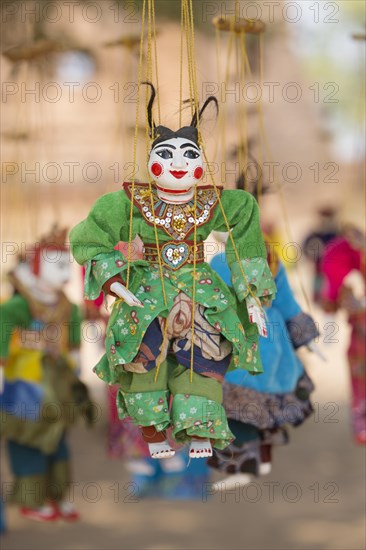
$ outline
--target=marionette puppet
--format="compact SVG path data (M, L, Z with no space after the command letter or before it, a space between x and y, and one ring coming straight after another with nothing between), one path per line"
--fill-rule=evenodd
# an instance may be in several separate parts
M229 425L236 438L223 452L215 452L213 457L209 459L209 465L230 476L214 485L216 489L228 490L238 485L244 485L252 481L252 476L265 475L271 471L272 463L272 451L274 446L286 444L289 440L287 425L300 426L314 410L309 399L314 387L296 351L304 346L308 346L318 335L318 330L312 318L301 310L288 281L285 269L273 249L271 241L266 239L268 254L268 260L277 288L276 297L266 309L267 325L269 334L268 338L260 338L259 344L260 356L264 371L261 376L251 378L238 370L227 373L223 386L224 397L223 401ZM211 266L230 287L230 272L223 252L212 257ZM239 313L243 306L239 305Z
M87 299L95 299L101 290L116 297L107 330L105 355L94 369L99 377L110 384L119 384L117 403L120 418L130 417L138 426L153 458L169 458L175 454L166 437L166 430L171 426L173 439L181 443L190 442L189 456L193 458L212 456L212 446L222 450L233 439L222 405L222 381L228 369L241 367L254 374L261 373L261 366L251 361L256 342L247 339L246 333L252 321L257 321L262 333L264 329L259 303L261 298L273 295L275 288L266 259L266 252L260 229L257 203L251 195L243 191L218 189L215 185L197 186L203 175L203 156L197 127L209 103L217 104L216 98L210 97L193 117L191 124L176 131L153 124L152 113L155 91L153 86L148 106L148 118L152 139L148 163L149 183L125 182L122 190L104 195L97 200L87 218L72 230L70 240L75 259L86 267L85 290ZM238 317L235 299L227 286L204 260L204 241L213 230L226 231L230 229L232 237L226 248L237 300L249 304L244 321ZM138 234L144 244L144 259L131 262L114 248L117 242L131 240Z
M289 440L287 425L300 426L313 411L309 396L314 388L302 362L297 354L297 350L306 346L313 352L319 353L313 343L318 334L316 325L311 317L301 310L289 283L284 265L281 261L272 237L265 234L264 238L267 250L267 259L277 290L275 299L268 304L264 304L267 322L268 338L259 337L260 360L264 370L263 374L257 377L247 376L245 372L238 370L227 373L223 384L224 404L229 426L235 436L235 440L222 452L215 452L208 462L209 466L229 475L226 479L214 484L214 490L229 490L235 486L248 484L255 476L267 474L271 471L273 448L278 445L286 444ZM270 186L265 182L254 179L250 181L242 173L236 183L238 189L246 188L256 198L272 193ZM231 288L231 276L225 252L220 252L211 258L210 265L221 277L226 284ZM255 158L250 155L252 161L256 166L256 174L260 173L259 166ZM238 304L239 316L245 309L243 304Z
M323 286L321 290L321 305L325 312L333 313L340 309L346 311L351 332L347 355L350 371L352 399L351 410L351 420L354 439L359 444L366 444L366 347L365 343L366 331L366 273L365 234L352 223L344 226L341 235L329 243L322 258L321 271L323 278ZM361 286L359 293L352 280L352 275L359 273Z
M81 319L78 307L70 302L62 290L71 275L71 261L70 252L65 245L66 231L55 230L34 245L18 263L8 277L15 291L12 297L0 305L1 325L0 357L4 370L4 390L0 398L2 435L6 438L11 468L15 481L11 500L20 505L22 515L40 521L51 521L61 517L68 520L76 520L78 516L73 504L67 500L67 489L71 481L70 476L69 452L65 437L67 429L81 416L92 422L93 406L89 399L86 387L78 378ZM52 499L53 505L48 504L47 499Z

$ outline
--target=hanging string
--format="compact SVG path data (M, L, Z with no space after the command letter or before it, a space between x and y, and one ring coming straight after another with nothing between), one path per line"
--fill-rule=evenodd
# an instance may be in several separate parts
M237 73L239 75L239 85L244 84L245 82L245 71L244 58L242 54L244 48L245 51L245 35L240 33L240 37L234 32L233 20L232 20L229 32L229 44L227 54L226 68L227 67L225 78L225 86L228 81L230 62L230 56L233 42L240 40L240 46L239 53L236 47L236 63ZM247 141L247 133L243 136L241 129L241 122L243 114L239 106L239 112L237 117L240 137L238 151L238 157L239 167L243 166L245 171L246 162L242 163L242 157L244 151L248 152ZM222 143L225 144L224 151L226 151L226 120L224 120L224 124L222 124ZM243 383L244 381L250 374L244 370L239 383ZM216 34L220 36L220 32L216 27ZM231 237L231 232L229 232L229 237L233 244L233 240ZM222 207L223 216L225 220L225 214ZM244 176L244 186L246 183L246 179ZM247 281L244 274L247 288L248 288ZM222 112L222 108L220 108L220 112ZM242 143L244 147L240 147ZM238 71L238 65L240 68ZM241 54L241 60L240 57L240 52ZM225 115L223 118L226 119Z
M181 3L181 26L180 49L180 70L179 79L180 85L179 94L179 128L183 127L182 126L182 121L183 99L183 65L184 33L185 27L184 23L185 11L184 13L185 7L183 0Z
M189 4L187 10L189 17L189 34L187 38L189 43L191 66L190 75L191 73L193 92L193 97L195 105L195 111L197 114L197 120L198 140L201 147L203 146L201 133L199 111L199 105L197 79L196 80L197 71L195 61L195 38L194 29L193 6L192 0L189 0ZM192 336L192 342L190 364L190 382L193 383L194 361L195 321L196 299L196 281L197 277L196 273L197 253L197 185L194 188L194 238L193 251L192 294L192 324L191 328Z
M193 251L194 249L193 258L193 268L192 277L193 281L192 288L192 320L191 324L192 340L191 350L190 365L190 382L193 383L194 351L194 346L195 324L195 308L196 286L196 267L197 257L196 253L197 245L197 185L194 188L194 238Z
M140 41L139 61L138 72L137 92L136 105L135 127L133 145L133 167L131 191L131 200L129 220L129 234L127 258L127 271L126 288L129 289L131 265L132 242L133 238L133 216L135 183L136 171L137 149L137 143L139 123L140 93L142 77L142 68L143 52L144 38L145 22L146 0L144 0L142 8L142 21ZM115 300L115 304L123 300Z
M234 240L232 236L230 225L222 204L220 193L215 183L211 168L209 164L203 143L201 137L199 116L197 126L199 141L208 170L222 214L232 245L243 279L249 294L253 297L260 308L263 309L260 301L255 295L248 283ZM194 46L195 42L194 31L192 0L187 3L187 15L189 16L188 35L187 33L189 75L191 80L190 87L193 88L193 98L195 105L196 112L198 113L198 90L196 77L195 52ZM195 303L196 281L196 272L195 268L196 260L196 217L195 219L194 250L193 284L192 287L192 343L190 367L190 380L193 381L194 353L194 323ZM196 195L195 197L195 217L196 215Z
M189 86L191 101L191 114L194 110L197 114L197 121L198 141L201 142L200 129L200 123L196 75L196 71L194 53L194 33L193 6L191 1L182 0L182 13L184 20L184 25L186 38L187 52L188 74ZM191 326L191 339L190 362L190 383L193 383L194 363L195 322L196 298L196 280L197 276L196 272L197 256L197 186L194 186L193 214L194 218L193 253L192 288Z
M234 64L238 73L238 65L237 67L238 59L237 50L238 48L237 35L235 31L235 22L239 16L239 2L235 1L235 16L229 19L229 38L228 42L226 66L224 85L224 90L226 90L231 76L231 55L233 48L234 43L235 45L236 54L234 57ZM226 163L226 157L225 152L227 151L226 132L227 115L226 114L226 100L220 105L219 118L219 137L221 137L221 145L223 153L221 155L222 161ZM241 132L241 126L240 117L237 117L236 121L239 135ZM239 160L239 164L241 164L241 156L242 152L239 146L238 152ZM216 142L214 158L216 158L219 139ZM215 27L217 37L220 37L219 29ZM218 81L221 82L220 76Z
M208 170L210 176L213 187L214 187L219 206L227 229L228 234L235 256L237 262L245 285L247 289L249 294L254 298L257 304L262 311L262 305L260 301L253 292L249 284L243 268L241 260L239 255L237 249L232 233L229 222L224 209L221 199L220 193L215 182L211 169ZM208 163L206 152L203 147L203 153L206 163Z
M153 0L151 6L152 17L153 33L154 45L154 49L155 73L156 85L158 91L159 89L159 75L158 66L157 43L156 23L155 18L155 3ZM158 93L157 101L158 109L158 123L160 126L161 122L161 117L160 98L160 94Z
M156 39L155 16L154 0L148 0L148 33L147 56L146 81L152 82L153 67L152 52L152 34L154 38L155 72L158 86L158 77L157 50ZM164 304L167 308L167 299L164 279L165 280L158 233L155 215L153 215L155 245L156 245L160 277ZM154 380L156 383L160 370L161 364L165 358L164 356L167 339L168 323L165 318L163 334L163 339L161 347L161 352L156 360L156 370ZM154 125L151 129L151 136L149 136L149 123L146 117L146 153L147 161L150 153L149 138L153 141L155 137L154 132ZM149 177L148 182L151 213L154 213L154 198L151 178ZM160 107L160 99L158 94L158 111L159 123L161 118ZM147 118L147 112L148 94L146 94L146 108L145 110Z
M191 42L192 38L190 26L189 7L188 0L183 0L183 8L184 24L186 41L187 55L188 79L189 88L189 92L191 100L190 105L191 112L191 116L193 116L194 110L197 109L197 104L196 99L194 96L194 85L193 64L194 60L192 54Z
M155 17L154 0L144 0L142 8L142 20L140 44L138 74L136 108L135 127L133 149L133 171L131 184L131 203L129 217L129 234L127 258L127 273L126 288L129 288L131 270L133 230L133 215L135 188L138 130L139 126L140 100L142 73L146 12L147 12L147 54L146 79L151 82L153 73L152 62L152 33L154 37L155 67L155 74L158 75L156 38ZM158 259L164 304L167 305L167 300L164 282L164 276L156 222L154 216L154 233ZM167 333L167 323L165 323L164 333L163 338L162 351L156 362L156 367L155 382L158 376L162 359ZM148 157L149 149L149 127L147 117L147 109L145 109L146 113L146 154ZM152 184L150 177L148 183L151 209L154 213L154 206ZM121 303L123 299L116 299L114 305ZM160 103L158 103L159 120L160 122ZM153 128L151 139L154 139ZM148 102L147 94L146 96L146 107Z
M199 114L197 76L194 46L195 41L193 11L193 0L182 0L182 21L185 34L188 71L188 79L191 101L191 107L192 115L194 110ZM127 289L130 281L131 256L133 212L133 202L136 171L137 138L138 130L140 95L140 89L142 78L142 58L146 9L146 0L144 0L142 11L142 29L140 43L140 49L136 117L134 144L134 170L132 178L132 196L130 214L127 278ZM199 116L197 116L197 127L199 144L202 148L203 154L215 191L223 218L225 222L236 258L240 268L241 273L249 294L253 296L260 307L262 307L249 285L231 232L229 223L223 207L219 191L215 183L202 141ZM192 283L192 342L190 368L190 381L193 382L194 352L194 331L196 300L196 288L197 238L197 189L195 185L194 194L194 233ZM152 76L152 42L151 28L155 20L153 0L148 0L147 17L148 32L147 57L147 65L146 74L149 80ZM161 277L164 301L165 306L167 302L164 283L164 276L156 222L154 215L154 230L156 245L158 252L159 269ZM165 321L162 347L156 366L155 380L157 380L161 362L164 358L168 327L167 318ZM180 99L182 103L183 72L183 56L181 56ZM154 212L154 205L151 179L149 177L149 192L152 212ZM156 53L156 33L154 30L155 63L157 58Z
M214 179L211 167L208 161L204 145L201 138L200 140L200 144L207 167L209 176L213 185L220 209L226 226L236 259L245 285L249 293L254 299L260 308L263 309L259 299L255 295L248 282L238 252L236 245L233 238L229 222L224 209L219 191ZM195 55L194 44L194 30L193 19L192 0L184 0L189 6L190 10L189 14L190 24L188 37L190 54L191 68L190 73L192 78L193 96L197 110L198 104L198 93L196 77ZM199 116L197 125L199 138L200 136L200 127Z
M195 108L198 115L199 109L199 99L197 81L197 74L195 50L195 32L194 28L193 5L193 0L189 0L189 7L190 21L191 29L190 27L191 39L191 47L192 69L192 80L194 91L194 98ZM197 117L197 125L199 140L200 144L202 142L202 138L201 133L199 116Z
M221 48L221 37L219 29L215 28L215 42L216 50L217 72L217 80L219 87L222 81L221 74L222 76L221 63L221 54L220 56ZM222 135L221 130L223 119L223 114L222 112L224 104L219 110L217 124L218 134L218 138L215 143L213 158L218 160L218 147L220 143L220 136ZM220 149L220 153L219 162L219 167L221 164L224 160ZM221 89L219 94L221 97Z
M244 188L246 188L246 173L248 161L248 146L247 127L246 104L244 101L239 101L238 108L237 124L238 126L239 144L238 149L239 173L243 172L244 182ZM245 32L240 33L236 33L235 39L236 49L236 73L239 80L239 95L240 93L240 86L245 84L245 64L243 59L240 55L241 50L245 48ZM231 29L234 33L235 26L235 22L239 20L240 16L240 1L235 1L235 17L231 19Z
M257 176L257 189L258 203L260 207L262 200L263 184L263 164L264 160L263 147L263 141L262 132L260 131L261 127L264 127L263 112L262 98L260 96L260 100L261 105L258 114L259 140L260 138L258 161L259 172ZM259 60L259 89L262 90L263 88L263 84L264 54L263 56L264 48L264 36L261 32L259 35L258 46L259 50L258 54Z
M241 137L241 144L243 148L243 175L245 184L246 186L247 181L248 159L249 155L248 146L248 129L247 110L246 101L239 101L239 111L240 115L239 118L241 121L242 126ZM244 59L242 54L239 61L240 70L239 75L239 86L242 85L245 90L246 78L245 64ZM246 52L246 35L244 31L238 35L238 39L240 46L240 53Z
M217 73L218 83L221 83L221 73L222 75L221 66L221 54L220 56L221 48L221 35L219 29L215 28L215 41L216 49Z
M152 81L152 74L153 70L152 65L152 17L151 1L153 0L148 0L147 19L147 61L146 66L145 81L150 82ZM149 125L146 119L145 128L145 133L146 137L145 141L146 147L146 163L148 162L149 152L149 137L153 141L155 137L154 132L154 125L150 130ZM149 92L149 88L150 87L146 86L145 103L145 113L147 113L148 102ZM151 136L148 132L151 131Z
M243 127L242 112L240 102L237 106L236 121L237 131L238 137L237 154L239 165L239 174L240 170L244 170L243 154L245 147L243 133ZM240 76L242 72L242 67L240 63L239 46L240 48L240 38L236 32L235 37L235 42L234 65L237 77L232 80L236 89L237 84L241 85ZM235 20L233 17L231 20L231 27L233 30Z
M229 32L229 36L227 53L226 68L224 84L226 91L230 78L230 74L231 58L235 41L235 32L234 27L232 24ZM226 99L223 103L224 109L222 115L222 140L223 156L225 156L227 149L227 142L226 138L227 134L227 106Z
M293 236L283 191L276 178L273 181L280 200L280 204L284 222L286 238L291 242L295 242ZM257 107L258 117L260 129L260 133L266 154L271 164L274 164L272 151L265 128L264 121L262 100L260 100ZM312 313L312 307L309 299L297 264L295 264L294 269L298 282L299 286L309 312ZM245 51L245 61L250 80L253 78L250 63ZM263 43L260 52L260 66L263 67Z
M223 151L221 154L221 162L225 162L225 151L227 150L226 135L226 128L227 120L226 111L227 113L226 105L226 101L223 101L220 106L218 118L218 138L216 141L213 155L213 159L218 157L218 147L221 142L221 150ZM226 62L225 66L226 66L225 76L222 85L225 91L230 77L230 68L232 48L234 42L235 36L235 32L233 26L229 32L228 45L227 49ZM216 33L217 41L216 48L218 51L219 43L220 31L216 27ZM221 72L218 76L219 82L221 84Z
M262 195L263 179L262 169L263 159L263 149L273 163L273 158L266 134L264 124L263 107L261 98L256 107L258 115L258 120L260 131L260 155L258 185L258 197L259 203ZM285 226L285 231L290 241L293 242L293 239L282 189L275 179L275 186L278 193ZM243 35L241 41L242 72L238 75L243 82L246 70L248 73L248 77L251 81L253 77L245 45L245 36ZM259 35L259 76L260 86L263 82L263 37L261 32ZM298 266L295 264L295 270L301 291L303 295L309 311L311 311L311 306L305 288L298 270ZM225 82L227 82L230 63L230 38L232 38L233 30L233 18L230 24L229 46L227 57L228 58ZM215 186L212 174L210 170L210 165L206 165L213 184ZM226 126L224 122L222 125L223 136L226 136ZM236 119L243 120L241 112ZM233 238L229 231L229 237L233 245ZM236 258L238 260L235 247L233 246ZM221 208L224 218L225 220L225 214ZM237 154L240 155L240 146ZM224 143L224 138L221 139Z
M148 0L148 34L147 57L147 69L146 71L147 81L151 81L153 71L152 64L152 47L151 42L152 38L151 27L153 16L153 8L154 0ZM161 281L164 304L167 307L167 299L165 287L163 266L160 249L158 231L155 216L153 216L154 231L155 243L157 250L160 277ZM154 213L154 200L151 177L150 176L148 181L149 187L149 195L151 212ZM146 117L146 154L148 159L150 151L149 142L149 125ZM152 132L151 140L155 139L153 127ZM146 107L147 107L148 97L146 94ZM146 109L145 108L147 118L147 108ZM156 50L156 44L155 46L155 52Z

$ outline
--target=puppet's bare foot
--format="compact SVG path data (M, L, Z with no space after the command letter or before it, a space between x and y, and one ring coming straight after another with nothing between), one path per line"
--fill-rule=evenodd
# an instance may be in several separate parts
M175 451L168 442L166 438L166 434L165 430L158 432L155 426L147 426L141 428L141 433L143 438L148 444L150 454L152 458L159 459L171 458L175 455Z
M221 481L213 483L213 489L217 491L224 491L234 489L237 487L243 487L251 482L251 476L247 474L243 473L238 473L229 476Z
M261 463L259 466L259 475L262 476L270 474L272 470L272 464L269 462L265 462L267 463Z
M173 457L175 454L175 450L169 445L168 441L164 440L166 441L154 443L148 443L148 445L151 457L155 459L164 459Z
M192 439L190 444L189 457L192 458L206 458L212 456L212 447L209 439Z
M259 466L259 475L267 475L271 472L272 468L272 445L261 445L260 450L260 454L261 462Z

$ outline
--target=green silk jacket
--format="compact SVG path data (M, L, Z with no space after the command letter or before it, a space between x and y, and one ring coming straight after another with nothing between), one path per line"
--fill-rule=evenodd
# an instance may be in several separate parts
M259 356L256 326L249 323L248 316L237 313L237 301L242 302L251 290L258 298L274 296L275 286L266 259L267 255L260 227L258 206L253 196L243 190L217 190L212 186L197 187L196 213L194 217L194 200L184 204L174 205L161 201L153 185L151 194L148 185L135 183L132 214L132 239L138 234L145 245L156 246L155 223L163 264L163 281L157 263L141 260L131 262L129 289L144 304L144 308L131 307L122 301L116 301L108 324L106 342L106 353L95 369L100 378L111 384L118 382L123 365L132 361L136 355L145 332L155 317L168 315L176 295L181 291L192 298L194 269L191 260L196 223L196 244L203 243L212 231L226 232L230 228L240 262L229 238L226 249L227 260L231 271L235 297L228 287L206 262L196 263L195 302L205 307L204 314L208 322L222 333L233 345L233 354L230 368L243 368L254 374L262 372ZM119 241L128 241L130 237L130 218L132 194L132 183L125 183L123 190L107 194L98 199L86 219L73 228L70 235L71 248L76 261L86 266L85 285L85 296L91 300L96 299L107 281L117 275L126 278L127 260L115 247Z

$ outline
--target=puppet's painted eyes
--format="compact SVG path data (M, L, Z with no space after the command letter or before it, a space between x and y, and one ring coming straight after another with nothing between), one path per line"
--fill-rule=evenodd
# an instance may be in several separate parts
M162 149L155 153L159 156L164 159L168 159L173 158L173 156L172 152L168 149Z
M190 159L196 159L201 155L198 152L192 149L188 149L184 154L183 156Z

